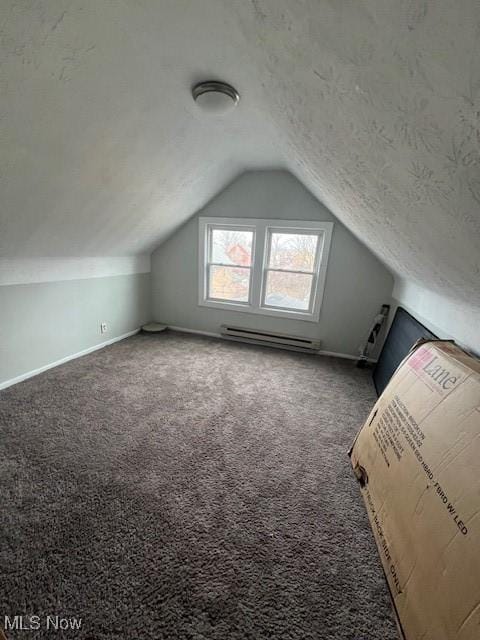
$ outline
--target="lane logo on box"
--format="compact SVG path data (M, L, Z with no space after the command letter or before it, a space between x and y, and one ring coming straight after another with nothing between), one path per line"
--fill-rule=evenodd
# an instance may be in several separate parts
M416 371L417 375L427 383L430 388L443 395L451 391L462 382L465 377L462 370L454 366L450 361L447 363L441 358L433 354L431 350L426 347L420 347L411 357L408 361L409 366Z
M450 390L457 383L459 376L453 374L451 370L442 366L438 358L435 356L423 367L423 371L444 390Z

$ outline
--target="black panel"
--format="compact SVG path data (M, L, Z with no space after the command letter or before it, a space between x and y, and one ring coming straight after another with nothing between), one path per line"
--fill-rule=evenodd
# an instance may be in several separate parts
M402 307L398 307L375 368L373 374L373 379L378 395L382 393L399 364L403 360L417 340L421 338L436 339L435 335L420 323Z

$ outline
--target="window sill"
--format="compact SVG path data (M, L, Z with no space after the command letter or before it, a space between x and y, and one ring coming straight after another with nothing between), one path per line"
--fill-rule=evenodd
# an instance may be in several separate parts
M220 309L237 312L248 313L252 315L260 315L293 320L311 322L318 322L320 313L315 314L292 311L262 307L256 308L251 305L239 303L226 302L210 300L200 300L198 306L216 309Z

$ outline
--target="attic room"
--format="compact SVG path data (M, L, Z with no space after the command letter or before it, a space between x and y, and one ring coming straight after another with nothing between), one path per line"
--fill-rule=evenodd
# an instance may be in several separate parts
M477 640L480 636L480 216L480 5L472 0L450 3L439 0L3 0L0 6L0 350L1 639L30 638L250 640Z

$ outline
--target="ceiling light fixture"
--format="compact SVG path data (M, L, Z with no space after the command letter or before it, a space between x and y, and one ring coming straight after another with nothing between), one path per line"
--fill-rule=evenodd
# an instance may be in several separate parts
M205 81L194 86L192 90L192 95L197 105L207 112L213 114L220 114L228 111L238 104L240 96L234 87L226 83L219 81Z

